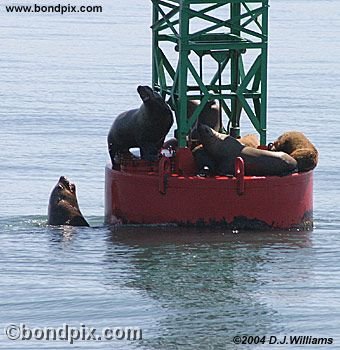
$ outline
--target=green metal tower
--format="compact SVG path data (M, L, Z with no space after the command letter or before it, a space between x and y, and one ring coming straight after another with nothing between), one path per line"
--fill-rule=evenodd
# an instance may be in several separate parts
M151 0L153 4L153 60L152 73L154 89L159 91L164 97L169 96L176 114L177 124L177 136L179 143L179 147L185 147L187 137L198 116L208 101L213 100L219 100L220 112L224 111L228 119L230 134L238 137L240 133L240 122L242 110L247 115L260 136L261 144L266 144L267 63L268 5L268 0ZM201 102L193 115L188 119L187 105L189 100Z

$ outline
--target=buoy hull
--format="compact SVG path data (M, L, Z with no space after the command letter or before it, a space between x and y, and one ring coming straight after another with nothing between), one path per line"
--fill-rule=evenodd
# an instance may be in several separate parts
M281 229L286 230L295 229L310 230L313 226L313 172L297 173L281 177L276 176L254 177L247 176L233 177L220 177L202 178L195 176L182 176L158 172L136 172L112 170L109 164L105 171L105 221L110 224L118 222L125 224L160 224L197 225L221 225L236 229Z

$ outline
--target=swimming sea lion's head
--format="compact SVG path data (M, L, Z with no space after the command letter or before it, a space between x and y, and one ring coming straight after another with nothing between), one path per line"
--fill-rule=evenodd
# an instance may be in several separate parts
M50 196L48 211L48 224L53 225L60 225L83 226L89 226L89 225L81 213L79 208L76 193L76 186L72 183L65 177L61 176L59 179Z
M71 183L66 177L62 176L61 175L58 182L54 188L51 194L50 200L51 204L56 205L61 201L67 201L70 205L74 207L78 207L78 204L76 194L76 188L75 184Z

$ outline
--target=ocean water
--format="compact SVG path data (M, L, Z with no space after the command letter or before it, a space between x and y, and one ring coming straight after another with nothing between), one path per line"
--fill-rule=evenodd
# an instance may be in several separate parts
M301 348L297 345L269 345L270 337L301 336L332 338L332 345L312 347L340 349L340 189L338 156L340 143L339 111L340 89L340 6L338 0L272 0L270 11L268 125L268 141L272 140L285 131L294 129L304 132L320 151L320 162L314 173L314 230L310 232L230 232L226 230L188 230L166 227L130 227L110 228L103 225L104 204L104 167L109 158L106 149L106 135L114 117L124 110L140 105L135 87L151 83L151 2L132 0L125 2L99 0L94 4L104 6L101 14L8 14L3 7L17 1L2 0L0 6L0 347L4 349L185 349L245 349ZM80 328L139 327L142 331L142 340L85 341L75 340L72 346L69 341L8 340L4 330L10 324L24 324L28 329L67 326ZM76 182L80 207L92 228L46 227L48 196L61 174ZM265 344L234 344L234 336L266 336ZM32 4L26 0L22 0L19 4ZM44 4L56 4L49 0ZM74 5L84 4L77 0Z

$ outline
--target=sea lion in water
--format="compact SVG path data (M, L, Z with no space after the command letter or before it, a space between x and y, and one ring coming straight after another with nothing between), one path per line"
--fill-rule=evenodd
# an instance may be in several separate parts
M173 117L171 109L162 97L147 86L138 86L137 90L143 102L140 108L126 111L120 114L115 120L112 125L107 138L108 147L112 163L114 166L114 157L119 153L128 153L130 148L139 146L140 150L141 158L150 161L155 161L159 158L159 153L165 138L173 123Z
M273 142L273 150L280 151L287 153L297 161L298 167L298 172L303 172L311 170L315 168L318 162L318 152L314 145L310 141L303 133L296 131L289 131L281 135L277 140Z
M48 225L59 225L82 226L89 226L89 225L81 213L79 207L76 194L76 189L75 185L71 183L63 176L61 176L57 184L52 191L49 202L48 213Z
M235 161L236 157L241 157L244 161L245 171L245 175L262 176L269 175L275 175L282 176L294 172L297 167L297 163L295 159L283 152L275 152L267 151L245 146L229 135L222 134L215 131L211 128L205 125L199 125L198 130L200 138L205 149L218 164L218 173L225 175L235 174Z

